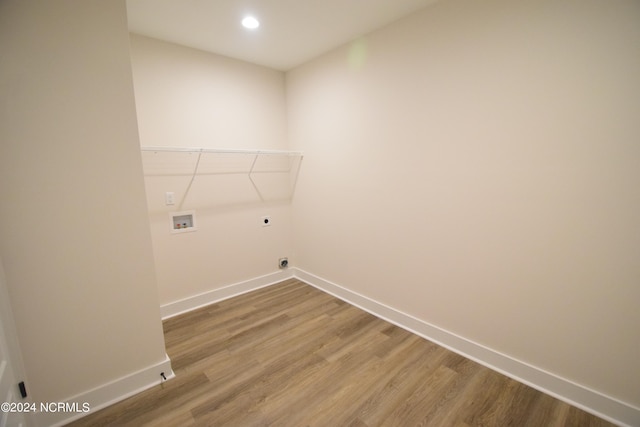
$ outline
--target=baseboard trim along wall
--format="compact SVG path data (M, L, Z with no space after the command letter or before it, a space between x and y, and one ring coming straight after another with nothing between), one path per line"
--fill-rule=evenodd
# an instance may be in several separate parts
M164 373L168 381L175 377L169 357L167 355L163 361L100 386L69 398L62 402L75 410L67 411L36 412L33 421L36 426L46 427L54 427L61 426L111 405L159 384L164 381L160 374ZM84 412L86 407L90 408L90 412Z
M640 409L606 395L550 373L447 331L406 314L329 281L297 268L292 268L294 277L304 282L400 327L500 373L613 423L623 426L640 426Z
M496 351L416 318L301 269L291 267L287 269L230 285L161 306L161 316L165 319L208 305L290 279L295 278L389 322L507 376L604 419L622 426L640 426L640 409L631 405ZM173 376L168 358L162 363L69 399L66 402L90 402L92 412L124 399L159 383L159 372L169 372ZM85 414L76 415L63 420L61 414L38 414L38 426L60 426Z
M166 304L161 306L161 315L163 320L212 304L216 302L246 293L264 287L269 286L282 281L293 277L293 272L290 268L234 284Z

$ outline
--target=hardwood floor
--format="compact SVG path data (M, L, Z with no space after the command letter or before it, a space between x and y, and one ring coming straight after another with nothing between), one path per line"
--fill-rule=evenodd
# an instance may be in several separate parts
M176 378L75 422L72 426L351 426L607 426L611 424L473 362L296 280L291 280L230 299L165 321L164 326L167 351L171 359Z

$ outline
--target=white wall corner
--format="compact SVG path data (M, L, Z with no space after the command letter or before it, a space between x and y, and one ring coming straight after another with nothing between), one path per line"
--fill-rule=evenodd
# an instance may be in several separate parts
M640 409L634 406L558 376L474 342L397 310L298 268L291 268L294 277L363 310L450 350L480 364L599 417L621 426L640 426Z
M227 299L236 296L278 283L293 277L293 269L287 269L250 279L200 294L166 304L161 306L161 315L163 320Z
M70 422L93 413L157 385L165 381L161 376L163 372L168 381L175 377L169 357L165 354L165 359L158 363L87 391L66 399L62 403L75 404L79 411L73 412L58 411L46 412L37 412L32 420L37 427L53 427L62 426ZM90 412L83 412L83 406L86 402L90 408ZM40 405L39 401L36 405Z

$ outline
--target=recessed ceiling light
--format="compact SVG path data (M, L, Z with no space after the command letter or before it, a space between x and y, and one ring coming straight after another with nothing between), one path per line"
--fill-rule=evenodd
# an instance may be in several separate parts
M242 21L242 25L246 28L251 29L255 29L259 27L260 25L259 21L255 18L251 16L247 16L249 17L245 17Z

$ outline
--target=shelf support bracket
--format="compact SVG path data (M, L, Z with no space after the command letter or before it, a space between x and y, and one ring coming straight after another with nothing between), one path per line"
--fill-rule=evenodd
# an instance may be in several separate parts
M198 153L198 155L190 181L180 202L178 206L178 211L181 211L184 203L186 199L192 185L195 179L198 169L202 153L202 149Z
M254 180L252 176L254 168L260 154L261 153L256 153L248 173L248 177L250 181L258 195L261 201L265 201L264 200L263 196Z

